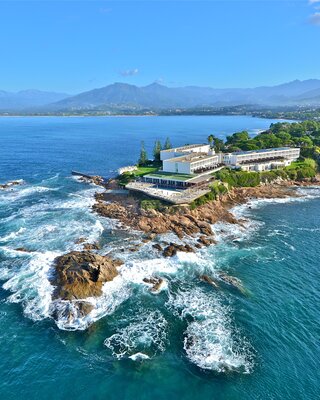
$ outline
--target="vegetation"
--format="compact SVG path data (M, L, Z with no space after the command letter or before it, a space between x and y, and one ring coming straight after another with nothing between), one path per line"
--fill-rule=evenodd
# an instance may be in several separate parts
M141 143L140 156L138 162L138 166L145 166L148 162L148 158L147 153L145 149L145 145L143 140Z
M216 181L210 186L210 192L202 196L190 203L190 208L193 209L197 208L197 207L207 203L214 200L217 200L219 196L224 194L228 192L228 188L223 183Z
M227 138L223 151L256 150L266 148L271 148L288 146L301 148L301 156L304 158L313 158L316 162L319 158L320 153L319 149L320 145L320 122L314 121L304 121L297 123L280 123L271 124L269 130L263 132L252 138L249 136L248 132L244 131L235 133Z
M256 172L252 172L238 171L225 168L215 173L215 177L219 180L228 184L228 188L237 187L254 187L260 185L260 174Z
M160 161L160 153L162 149L162 146L160 141L158 140L156 140L154 145L153 152L154 160L156 161Z
M151 173L156 172L159 168L159 166L155 166L152 164L153 165L143 166L139 166L138 165L137 170L129 172L125 172L117 177L118 184L121 186L124 186L138 177Z
M140 205L142 209L149 210L153 210L162 211L167 207L165 203L160 200L154 199L143 199L145 200L141 200Z
M255 187L263 183L270 183L280 178L285 179L301 181L307 178L314 178L317 172L317 163L312 159L305 159L304 161L296 162L285 168L261 172L249 172L233 170L225 168L215 173L214 175L216 179L227 184L229 189L233 187Z
M165 143L163 147L165 151L166 150L173 148L172 147L171 142L169 138L170 137L167 137Z
M207 139L209 144L210 144L210 147L213 147L216 153L217 152L221 152L224 148L225 146L223 140L222 140L211 134L212 135L209 135Z

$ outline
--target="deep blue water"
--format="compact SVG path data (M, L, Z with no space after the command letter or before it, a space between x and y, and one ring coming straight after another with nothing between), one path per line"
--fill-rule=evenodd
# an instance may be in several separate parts
M150 152L154 141L169 136L174 145L203 141L211 132L221 137L246 128L253 133L268 126L273 121L241 117L130 117L122 118L0 118L1 155L0 160L0 183L12 179L23 179L26 183L9 191L0 191L0 366L0 399L168 399L304 399L319 399L320 317L318 312L320 301L319 243L320 237L320 188L301 189L304 198L253 202L250 207L240 207L234 211L248 220L244 229L217 223L215 228L218 244L195 255L182 254L172 260L163 260L147 243L134 255L125 251L138 238L130 232L120 232L114 222L101 218L90 212L95 187L79 183L69 175L72 169L109 176L121 165L135 163L142 139ZM104 251L125 249L119 254L125 261L120 278L106 287L104 295L95 302L95 313L86 319L73 321L71 325L62 318L57 323L50 317L52 289L47 279L54 257L77 247L75 240L83 236L101 243ZM245 296L225 286L217 291L199 280L199 274L206 273L216 276L221 270L240 279L248 292ZM152 273L166 277L169 287L157 295L151 294L141 280ZM129 358L140 351L150 358L138 362ZM28 247L33 253L14 251L19 247Z

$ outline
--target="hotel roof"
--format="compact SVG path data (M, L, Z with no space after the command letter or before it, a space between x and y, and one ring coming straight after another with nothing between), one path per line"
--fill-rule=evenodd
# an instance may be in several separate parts
M194 162L218 157L217 154L209 155L206 153L202 153L199 152L185 155L164 160L164 162Z
M191 145L187 145L179 147L163 150L161 151L164 152L181 151L183 151L195 148L204 146L208 146L208 144L189 144Z
M292 150L297 149L299 148L289 147L281 147L279 148L274 148L262 149L256 150L244 151L240 151L232 153L232 154L236 155L249 154L264 153L268 152L275 151Z

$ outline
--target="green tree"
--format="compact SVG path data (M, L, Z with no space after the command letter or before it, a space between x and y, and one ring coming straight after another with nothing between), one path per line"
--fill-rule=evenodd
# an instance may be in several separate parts
M160 152L162 149L161 142L158 140L156 140L154 145L153 152L154 160L156 161L160 161Z
M146 153L144 141L141 142L140 156L138 161L138 165L141 166L143 166L147 164L148 160L147 151Z
M210 146L214 148L216 152L220 152L224 147L224 141L215 136L211 134L212 135L209 135L207 139Z
M165 150L171 149L172 147L169 137L167 137L165 143L163 147Z

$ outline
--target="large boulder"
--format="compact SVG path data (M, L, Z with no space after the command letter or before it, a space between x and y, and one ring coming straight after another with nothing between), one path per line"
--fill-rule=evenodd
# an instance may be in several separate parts
M118 274L117 267L123 263L118 260L113 260L108 257L92 253L88 251L74 251L56 258L54 265L54 271L50 281L55 287L53 295L55 299L70 300L84 299L90 297L96 297L101 295L103 283L113 280Z

